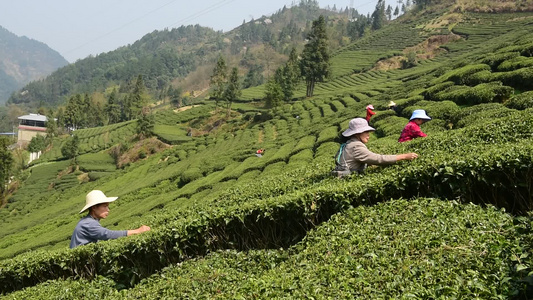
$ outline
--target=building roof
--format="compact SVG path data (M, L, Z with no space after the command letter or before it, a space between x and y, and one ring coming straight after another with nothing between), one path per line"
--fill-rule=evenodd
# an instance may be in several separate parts
M37 114L31 114L31 113L28 115L24 115L17 118L20 120L24 120L41 121L45 122L47 121L47 117L43 115Z

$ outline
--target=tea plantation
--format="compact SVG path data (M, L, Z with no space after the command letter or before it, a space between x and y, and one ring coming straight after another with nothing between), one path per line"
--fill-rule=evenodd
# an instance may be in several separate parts
M533 297L533 239L531 213L533 206L533 58L533 14L466 14L455 24L439 26L437 13L389 26L332 54L333 78L317 85L314 98L304 98L304 85L296 92L297 99L269 112L250 104L261 95L261 87L243 91L242 102L234 108L243 115L223 129L199 136L186 136L194 121L209 117L213 109L211 102L182 112L163 111L156 114L156 136L173 147L117 169L107 150L118 143L130 142L135 129L134 122L81 131L82 150L76 172L69 172L70 161L63 160L58 150L61 140L28 170L28 177L0 214L0 292L5 299L63 298L151 299L155 298L262 299L280 298L387 299L393 298L524 299ZM419 159L390 166L369 168L366 173L339 180L330 176L341 133L352 118L364 116L367 104L373 104L377 112L370 124L376 128L367 147L377 153L389 154L418 152ZM130 229L146 223L153 229L145 234L67 249L85 194L94 188L120 198L111 205L111 214L100 223L111 229ZM433 36L450 34L461 38L439 46L444 50L408 69L376 70L372 67L380 60L393 57ZM401 144L396 141L414 109L425 109L433 120L421 126L428 137ZM391 99L398 104L398 112L386 109ZM266 150L262 158L253 155L258 147Z

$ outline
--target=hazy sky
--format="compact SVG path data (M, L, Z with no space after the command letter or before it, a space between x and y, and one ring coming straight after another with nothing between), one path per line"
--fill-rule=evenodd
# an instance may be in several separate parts
M188 0L60 0L1 0L0 25L18 36L25 36L43 42L66 58L70 62L103 52L107 52L134 42L151 31L191 24L198 24L218 30L228 31L240 25L243 20L249 21L252 17L257 19L263 15L270 15L285 5L289 6L300 0ZM377 0L353 0L353 7L365 14L374 10ZM349 7L351 0L318 0L321 7L336 4L337 8ZM385 0L394 8L398 0Z

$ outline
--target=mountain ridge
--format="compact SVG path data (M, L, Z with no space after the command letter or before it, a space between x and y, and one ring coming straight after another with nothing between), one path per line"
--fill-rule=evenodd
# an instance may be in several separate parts
M18 36L12 33L0 25L0 76L6 80L0 87L0 103L6 102L11 94L13 92L30 82L42 79L59 68L69 63L57 52L44 43L24 36Z

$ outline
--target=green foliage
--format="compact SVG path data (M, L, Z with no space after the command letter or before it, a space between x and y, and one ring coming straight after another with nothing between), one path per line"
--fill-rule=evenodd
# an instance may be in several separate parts
M497 70L501 72L512 71L523 68L532 67L533 67L533 57L529 57L519 56L512 59L507 60L498 65L498 69Z
M279 106L284 96L283 91L281 87L274 78L271 78L268 82L266 86L264 98L266 107L269 108L275 108Z
M300 64L301 72L302 76L305 78L307 86L306 96L309 97L313 96L314 88L316 82L321 82L330 75L330 65L329 60L330 56L327 44L328 37L327 36L324 17L320 16L318 20L313 21L311 31L307 37L309 41L304 47Z
M78 136L77 135L73 135L73 136L69 138L61 148L61 152L63 156L70 159L74 159L79 153L79 145L80 145Z
M386 19L385 10L385 1L383 0L378 0L376 7L372 15L372 29L374 30L378 30L382 28L385 24Z
M436 84L426 89L422 94L424 97L430 100L434 100L436 94L449 88L455 85L454 82L448 81L437 84Z
M0 139L0 196L2 200L0 202L4 202L5 193L7 185L10 179L10 175L12 174L13 156L11 152L8 148L10 144L10 138L3 136Z
M224 92L227 78L227 67L224 59L221 54L218 58L216 65L211 76L210 84L211 88L211 96L215 99L216 103L216 107L218 107L218 103L223 97Z
M509 99L509 100L504 102L504 105L509 108L515 109L519 109L521 110L533 107L533 91L529 91L514 96Z
M457 118L456 126L460 128L472 125L477 125L487 123L492 123L500 118L508 117L513 111L508 109L502 105L498 103L491 103L489 104L482 104L472 107L463 109L458 113Z
M107 153L103 152L97 153L92 153L81 155L77 158L77 162L79 166L80 170L87 172L112 172L116 170L116 166L114 161L112 157Z
M42 135L38 135L33 137L28 145L28 151L33 152L37 152L45 150L45 149L48 145L48 144L45 137Z
M418 63L416 53L417 52L411 51L409 52L408 53L406 59L402 60L402 68L405 69L411 68L416 66Z
M182 173L181 178L181 180L182 184L186 184L193 181L198 179L202 177L203 176L199 168L190 168Z
M494 73L493 75L493 79L499 81L503 82L504 85L510 86L519 89L524 90L528 90L533 88L533 67L528 67L526 68L522 68L514 71Z
M176 76L183 77L193 70L200 62L211 58L211 52L204 49L206 43L216 51L222 48L215 43L219 34L212 29L198 25L187 25L174 28L157 31L147 34L132 45L120 48L114 51L83 59L59 69L44 80L34 81L23 88L29 92L22 95L20 93L12 95L9 102L15 104L21 104L28 103L33 106L43 103L50 105L61 105L64 98L90 91L101 91L107 87L119 84L123 87L130 84L130 80L140 74L146 74L143 79L148 89L153 92L170 83ZM168 51L177 47L181 47L182 51ZM165 43L165 47L160 46Z
M434 15L421 14L419 19L385 28L337 51L335 74L344 74L316 86L315 98L283 104L263 121L259 117L243 116L204 136L197 136L114 172L90 171L92 166L104 169L111 165L103 152L80 157L80 170L89 171L89 179L97 182L78 182L79 171L66 170L68 161L37 165L0 214L0 257L7 258L0 262L0 290L5 293L25 287L31 288L10 295L18 299L59 293L76 298L85 290L88 296L115 298L420 298L528 298L526 282L533 266L530 217L515 218L503 211L526 216L531 209L531 169L533 154L531 107L520 112L497 103L473 104L485 97L486 90L507 94L496 89L502 85L456 86L446 82L437 88L432 87L432 79L490 56L499 41L512 46L524 33L509 29L528 22L505 14L469 14L453 28L454 32L468 34L468 38L445 46L450 50L407 70L360 71L361 64L373 65L381 55L385 57L427 38L429 31L411 30L400 36L398 28L429 25ZM364 114L364 106L372 102L379 112L371 121L379 134L373 134L367 148L376 153L389 154L416 152L420 158L381 168L369 168L366 174L340 180L329 177L339 133L351 118ZM154 230L142 235L88 245L74 250L66 249L85 192L97 188L121 197L112 208L112 215L101 224L113 230L148 224ZM136 129L132 121L99 128L77 130L84 153L105 150L113 143L127 144ZM157 113L157 124L167 133L199 124L211 116L212 106L206 104L183 112L163 111ZM435 119L421 127L429 137L398 144L397 137L413 108L426 108ZM436 96L466 90L477 90L473 102L449 102ZM456 80L467 85L480 83L499 74L485 69ZM391 99L398 103L398 114L384 108ZM253 155L258 147L267 149L263 158ZM57 151L64 139L56 139L50 152ZM244 112L250 111L253 101L240 108ZM305 97L305 91L297 89L294 97ZM358 54L376 48L373 55ZM439 197L432 200L415 197Z
M140 117L137 122L137 134L145 138L148 138L154 135L155 119L155 118L152 114L148 113L142 113Z
M514 91L511 87L503 85L501 82L492 82L490 83L486 83L480 84L474 87L462 86L454 86L454 89L448 89L438 93L435 95L435 99L440 101L449 100L459 104L467 104L471 105L492 102L502 102L510 97Z
M156 124L154 126L153 133L161 140L166 143L171 144L179 144L191 141L191 137L187 136L187 132L182 128L177 126L166 125L162 125Z
M501 64L506 61L511 60L520 56L520 52L506 52L504 53L498 53L487 55L481 62L490 66L491 66L492 70L496 70L499 69L500 64Z
M375 134L380 137L392 136L398 139L403 129L408 122L408 119L401 117L396 116L392 116L383 120L379 120L373 123L377 128Z
M299 65L298 56L294 47L289 55L289 59L286 64L280 67L276 70L274 78L275 82L279 85L283 93L283 99L286 101L292 100L296 87L300 80L301 73ZM267 85L267 91L269 88Z
M252 65L249 70L244 79L243 86L243 88L247 88L254 87L260 85L264 83L264 77L262 74L263 70L263 66L259 65Z
M419 109L424 109L430 118L435 118L444 120L450 123L455 120L460 108L455 102L449 101L439 101L441 102L427 101L423 100L418 102L414 105L403 109L402 114L405 118L409 118L414 110Z
M117 97L117 91L118 90L114 89L113 90L108 97L107 102L104 107L104 112L106 113L108 121L111 124L118 123L121 119L121 111L119 103Z
M235 66L232 70L222 96L226 103L228 111L228 115L231 107L232 102L234 102L241 95L239 79L238 72L238 70Z
M335 140L339 135L339 130L337 126L333 126L326 128L321 131L320 132L318 136L317 141L316 143L319 145L325 142L329 142Z
M475 65L468 65L448 72L436 79L435 82L436 84L451 81L458 85L465 84L468 80L469 76L471 76L479 72L484 71L490 71L490 66L483 64L477 64Z

